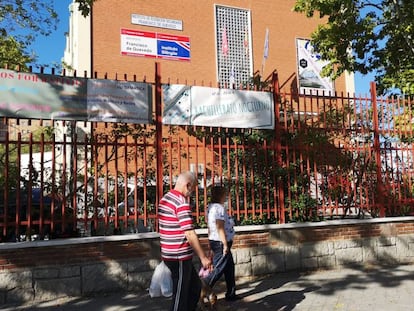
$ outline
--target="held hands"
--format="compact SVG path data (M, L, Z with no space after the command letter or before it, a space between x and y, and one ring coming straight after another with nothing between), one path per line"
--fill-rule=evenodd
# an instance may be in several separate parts
M224 245L223 248L223 256L227 255L229 253L229 249L227 245Z
M201 263L204 268L208 270L211 270L212 268L212 262L210 258L206 256L203 256L201 259Z

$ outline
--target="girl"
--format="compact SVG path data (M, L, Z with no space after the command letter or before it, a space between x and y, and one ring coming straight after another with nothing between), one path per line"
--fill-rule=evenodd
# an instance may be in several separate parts
M231 251L231 247L233 242L233 238L235 234L234 229L234 223L233 219L229 217L227 210L224 206L227 196L227 192L224 186L213 186L211 190L211 202L208 207L207 219L208 227L208 235L210 247L213 252L213 266L214 268L208 276L202 280L204 281L211 289L224 273L227 290L225 296L225 300L232 301L240 298L236 295L235 276L235 267L233 257Z

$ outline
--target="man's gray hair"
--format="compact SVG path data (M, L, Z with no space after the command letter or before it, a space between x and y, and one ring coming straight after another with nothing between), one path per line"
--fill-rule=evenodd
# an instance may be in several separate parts
M178 177L176 184L184 184L191 183L193 186L197 184L197 180L195 175L193 172L189 171L184 171L186 172L182 172Z

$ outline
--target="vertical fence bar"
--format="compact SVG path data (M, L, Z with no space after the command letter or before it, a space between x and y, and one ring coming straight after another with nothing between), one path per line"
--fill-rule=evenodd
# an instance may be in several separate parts
M196 199L197 197L196 204L196 216L197 222L200 218L200 201L199 197L200 197L198 179L199 173L200 175L199 167L198 162L199 164L198 153L199 152L198 145L198 139L193 139L194 143L194 155L193 160L194 158L195 173L197 181L197 186L195 190L196 194Z
M55 196L56 198L56 137L54 132L52 135L52 142L51 146L52 150L52 167L51 177L52 187L51 185L52 192ZM53 208L51 209L50 228L50 233L51 233L55 231L54 212L55 212ZM62 203L62 199L58 195L59 203L59 207L61 208ZM62 145L60 145L61 150L62 149Z
M223 154L222 139L220 135L219 134L218 149L218 166L219 170L220 184L223 184L223 159L222 161ZM220 132L220 129L219 130Z
M139 155L138 150L138 141L136 137L133 140L134 156L135 154L133 161L133 166L134 170L132 175L133 175L134 194L133 195L134 199L133 214L132 219L133 217L133 223L134 233L138 233L137 227L138 229L139 206L139 202L140 202L138 194L138 158ZM144 219L144 225L146 228L147 224L147 223L146 219ZM145 203L143 202L140 204L142 205ZM143 189L144 187L144 182L143 184ZM130 210L130 208L127 209Z
M119 168L119 159L118 150L119 152L118 144L118 140L114 140L114 145L113 147L115 152L114 161L115 176L114 201L113 206L115 210L114 213L114 233L119 231L119 212L118 208L119 198L119 180L118 176Z
M255 190L254 161L254 152L258 152L254 145L249 145L251 146L247 146L247 148L249 156L247 162L249 167L250 185L251 205L251 214L253 215L253 219L255 219L257 215L256 214L256 199Z
M85 137L83 143L84 152L83 156L84 158L82 162L83 166L83 175L84 173L82 184L84 191L83 200L84 200L82 205L84 210L84 216L88 208L88 194L89 190L88 183L89 177L88 171L89 169L88 162L89 164L88 157L87 138L85 134ZM96 175L96 171L95 169L94 184L92 189L93 193L92 196L93 198L92 203L93 213L92 217L94 221L90 223L90 229L89 234L96 230L97 220L97 216L98 202L96 199L97 187L98 179ZM77 201L78 194L78 187L76 183L74 194L73 217L73 221L75 224L77 220L77 216L78 200ZM92 167L92 157L90 161Z
M205 218L204 218L205 220L207 215L208 199L208 194L207 189L208 185L207 164L207 154L206 150L207 150L206 142L206 138L204 137L202 138L203 156L203 192L204 208L204 212L203 214Z
M3 202L0 202L0 204L2 203L4 207L3 216L3 223L2 234L6 239L7 241L8 235L8 217L9 217L8 213L9 191L8 192L9 186L9 170L8 166L9 162L9 132L8 128L6 128L5 139L5 149L4 147L5 152L4 159L5 163L4 168L0 168L1 169L3 169L4 179L4 189L0 190L1 191L3 192L4 198ZM3 118L3 122L4 126L8 127L8 123L7 118Z
M265 169L265 174L264 174L266 181L265 197L266 203L265 209L267 216L268 220L269 219L271 218L270 203L270 183L269 166L273 166L269 164L269 158L268 160L269 151L268 140L266 139L263 144L264 155ZM261 198L261 207L263 203L262 195Z
M162 151L162 140L163 136L162 127L162 104L161 97L162 93L161 76L161 67L160 63L156 62L155 65L155 120L156 136L155 138L156 142L155 146L156 162L156 199L155 206L156 214L158 214L158 201L162 198L163 194L163 174ZM155 227L158 232L158 223L156 218ZM169 180L170 184L171 184L172 180Z
M232 171L231 156L231 152L230 141L229 137L226 137L226 147L227 167L227 174L226 178L228 183L227 187L229 188L227 189L231 189L233 184L234 184L234 181L232 177ZM232 210L233 208L231 202L231 200L228 201L228 206L229 210ZM237 152L233 152L236 156L233 158L237 158Z
M179 138L178 141L176 143L177 152L179 156L179 157L177 160L177 171L180 172L181 172L182 168L182 162L181 164L182 154L181 140ZM173 147L172 137L169 137L168 141L169 143L169 149L168 147L169 153L170 163L172 163L172 155ZM171 164L169 167L170 186L171 184L172 186L173 178L173 168Z
M281 97L278 76L277 72L273 72L272 77L273 98L274 100L275 127L276 159L277 165L279 168L283 167L282 154L281 136L280 119L280 111ZM279 219L279 223L285 223L285 219L284 190L282 181L281 176L277 176L278 201ZM287 111L285 108L284 114L285 120L287 117Z
M239 157L237 140L234 140L233 145L234 153L236 154L235 159L234 167L235 173L234 179L235 187L235 194L236 198L235 202L236 206L236 212L237 220L240 220L240 185L239 166Z
M44 133L41 133L40 148L40 184L41 198L43 194L43 192L42 194L44 187L44 174L45 170L44 165L45 160L44 153ZM41 200L39 208L40 208L39 213L39 235L40 239L44 239L44 211L43 200ZM52 199L51 206L49 206L49 210L54 208L54 199ZM52 198L54 198L54 194L52 194ZM47 194L50 196L50 193Z
M104 194L104 200L105 218L104 223L105 221L105 231L107 231L109 227L110 217L111 217L109 209L109 184L108 186L109 181L108 177L109 177L108 155L109 150L108 149L108 137L106 134L104 137L104 169L105 173ZM98 156L96 153L96 157L98 158ZM95 138L98 139L98 137Z
M384 197L385 190L382 179L381 168L382 167L381 162L380 140L379 135L379 125L377 103L377 97L375 81L370 83L371 97L372 111L373 121L374 143L374 149L376 161L376 169L378 196L378 202L380 210L380 216L384 218L385 214Z
M243 189L243 193L244 219L248 219L248 202L247 197L248 199L247 192L247 183L246 178L247 174L246 163L246 147L243 141L240 147L241 147L242 153L241 161L242 169Z
M17 180L14 186L16 187L16 209L15 214L16 212L15 223L15 232L16 238L20 239L20 228L22 217L21 216L22 207L23 203L21 195L20 182L21 181ZM21 134L19 133L17 138L17 142L15 142L17 151L17 170L21 172Z
M99 208L100 216L103 220L104 224L107 214L105 210L105 193L102 195L102 199L104 202L101 202L99 196L98 197L99 191L99 185L98 181L99 179L98 160L98 153L99 155L97 137L94 137L94 127L92 121L91 123L90 129L91 135L91 140L90 151L91 155L90 157L93 162L94 174L94 184L93 188L94 190L92 199L94 204L94 213L93 217L95 221L94 220L93 226L94 230L98 230L98 216L97 209ZM88 207L84 203L84 211L83 216L86 224L88 214ZM104 192L105 190L106 183L104 180ZM105 151L104 153L104 159L105 157ZM91 231L92 229L92 223L91 225Z
M148 214L147 195L147 190L146 186L147 182L147 169L146 171L147 163L147 141L145 135L143 138L143 148L142 157L143 177L142 183L143 187L143 209L144 225L147 226Z
M128 176L129 169L128 164L128 138L126 135L124 138L124 145L123 150L124 148L124 153L123 157L124 159L123 168L124 172L123 181L124 179L123 196L124 207L123 216L123 225L125 232L128 228L128 208L129 210L128 203L128 195L129 191L128 184L129 183Z

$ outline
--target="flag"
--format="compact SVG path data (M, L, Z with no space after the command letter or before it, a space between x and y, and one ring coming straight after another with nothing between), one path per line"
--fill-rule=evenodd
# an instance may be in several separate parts
M227 56L229 51L229 48L227 38L226 28L224 28L222 32L222 54L225 56Z
M267 27L266 32L264 45L264 49L263 58L266 59L268 58L269 48L269 31Z
M235 84L235 77L234 64L232 63L231 69L229 77L229 86L232 90L234 88Z

